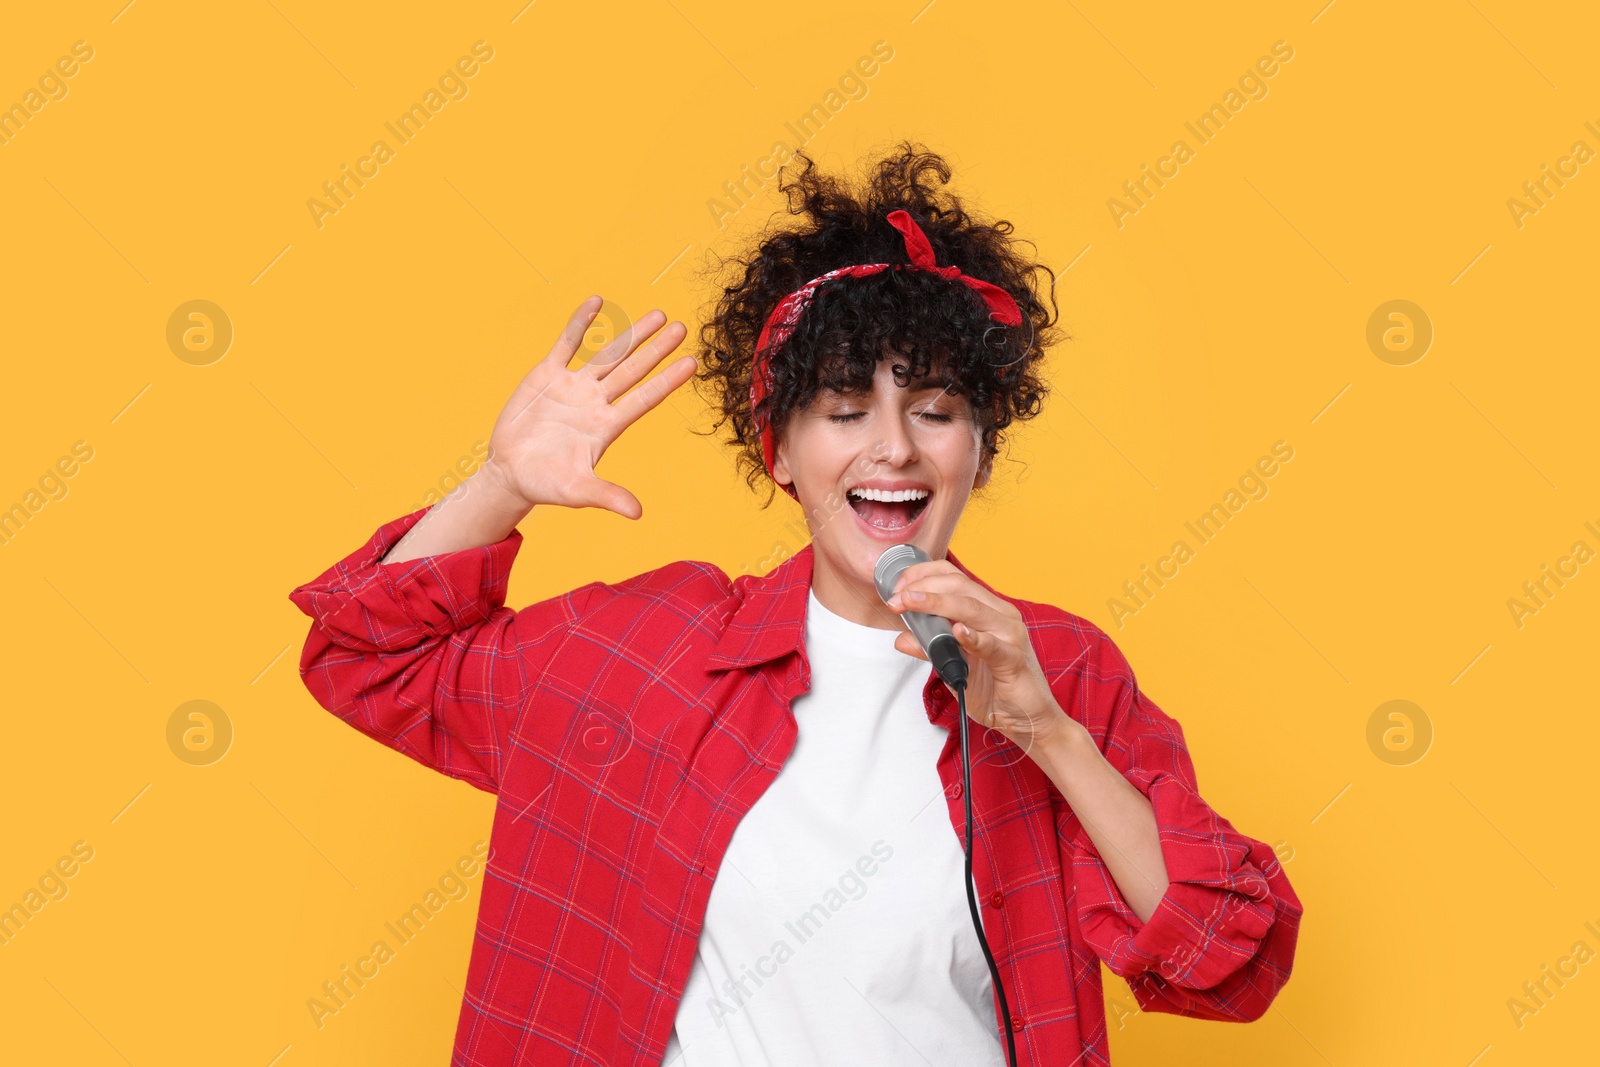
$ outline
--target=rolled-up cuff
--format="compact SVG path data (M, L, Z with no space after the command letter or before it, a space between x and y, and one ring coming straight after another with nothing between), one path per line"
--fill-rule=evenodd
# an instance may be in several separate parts
M1276 858L1256 854L1266 847L1236 833L1199 796L1171 774L1136 771L1127 777L1153 804L1169 885L1150 918L1143 922L1131 911L1082 824L1073 839L1075 883L1081 904L1080 918L1085 934L1113 972L1126 979L1149 972L1174 985L1195 990L1212 988L1253 958L1274 921L1275 903L1260 864L1276 865Z
M456 632L482 621L505 603L511 567L523 540L515 528L505 539L489 545L386 564L378 562L428 511L424 508L380 526L364 544L311 581L292 590L289 597L336 645L362 651L393 651L413 646L423 639Z

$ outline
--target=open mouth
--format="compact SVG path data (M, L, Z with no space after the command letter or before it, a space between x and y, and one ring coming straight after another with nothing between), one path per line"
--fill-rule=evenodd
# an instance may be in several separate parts
M903 530L916 522L931 500L931 492L921 489L897 490L895 491L858 488L849 489L848 498L850 506L863 521L874 528L885 531Z

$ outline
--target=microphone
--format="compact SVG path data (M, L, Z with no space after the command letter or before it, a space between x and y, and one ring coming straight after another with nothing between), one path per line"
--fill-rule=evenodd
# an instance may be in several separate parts
M900 615L917 640L942 680L953 690L960 690L966 685L968 668L948 620L940 616L908 610ZM881 597L886 601L893 596L899 576L912 564L929 561L930 557L917 545L906 543L892 546L883 552L875 566L874 580Z

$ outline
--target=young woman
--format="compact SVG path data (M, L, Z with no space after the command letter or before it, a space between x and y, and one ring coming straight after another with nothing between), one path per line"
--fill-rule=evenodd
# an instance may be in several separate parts
M1242 1021L1260 1016L1290 975L1301 906L1271 848L1238 832L1201 799L1180 728L1139 689L1129 665L1104 631L1063 609L998 593L948 550L971 493L987 485L1007 425L1037 414L1046 391L1037 373L1054 321L1034 291L1039 267L1013 247L1010 223L974 219L948 191L944 161L908 144L881 162L861 195L806 166L781 186L807 225L762 239L701 330L703 357L667 360L688 331L656 310L584 365L568 366L602 300L587 299L500 412L484 466L444 501L381 526L361 547L290 596L312 619L300 673L319 703L370 737L498 797L453 1063L681 1065L1007 1063L1092 1065L1109 1063L1099 961L1127 980L1143 1009ZM711 562L677 561L614 584L596 581L515 612L503 605L522 520L535 506L600 507L637 520L640 500L593 469L621 433L698 371L752 480L771 479L803 507L812 542L766 575L733 578ZM899 617L907 609L948 618L969 666L970 792L963 797L956 701ZM873 581L878 557L900 542L926 551L886 604ZM996 991L968 906L976 902L1002 988ZM966 808L973 812L972 899L963 872Z

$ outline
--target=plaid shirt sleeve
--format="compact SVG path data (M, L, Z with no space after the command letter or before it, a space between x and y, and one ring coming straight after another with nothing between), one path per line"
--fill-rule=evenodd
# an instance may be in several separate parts
M302 680L319 704L361 732L431 768L493 793L498 790L509 735L532 687L570 629L607 587L598 581L516 611L504 607L510 570L523 538L518 530L494 544L388 564L378 562L428 509L422 509L381 526L360 548L290 594L291 601L313 620L299 663Z
M1127 980L1142 1008L1207 1019L1247 1021L1260 1018L1290 975L1302 908L1272 847L1239 833L1201 798L1181 728L1141 691L1125 658L1106 634L1092 627L1083 680L1092 693L1082 706L1101 709L1086 722L1108 760L1152 802L1170 885L1149 920L1142 923L1128 906L1085 829L1074 818L1067 829L1064 862L1072 871L1080 927L1087 942L1114 973Z

